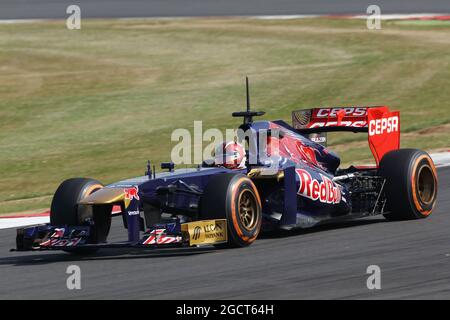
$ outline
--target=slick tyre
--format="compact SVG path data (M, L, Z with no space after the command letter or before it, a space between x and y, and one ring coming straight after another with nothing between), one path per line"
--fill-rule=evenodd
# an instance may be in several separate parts
M261 229L262 217L261 203L258 191L252 181L246 176L242 174L228 173L211 177L204 191L200 205L200 215L201 219L227 219L228 242L224 245L220 245L216 246L229 248L236 247L244 247L249 245L255 241Z
M92 230L89 242L95 244L105 242L109 233L111 222L111 210L113 208L109 205L88 206L82 205L78 205L79 201L103 187L101 183L93 179L83 178L72 178L61 183L55 193L51 204L50 219L51 226L69 226L92 225ZM72 252L89 252L93 250L69 250Z
M383 156L380 162L379 169L379 174L386 179L384 189L387 201L386 206L389 213L383 215L389 220L397 221L402 220L422 219L428 217L432 212L436 202L438 186L437 174L436 169L432 160L426 152L415 149L400 149L389 152Z

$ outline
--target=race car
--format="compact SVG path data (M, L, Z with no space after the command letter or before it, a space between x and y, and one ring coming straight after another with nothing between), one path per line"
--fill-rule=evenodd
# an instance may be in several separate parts
M146 249L215 246L219 248L244 247L253 243L262 230L306 228L330 222L382 215L389 220L404 220L421 219L430 216L435 206L438 187L437 172L432 160L426 152L415 149L400 149L400 116L398 111L391 111L385 106L363 107L325 107L297 110L292 113L292 125L280 120L270 121L266 120L254 121L254 117L265 114L250 110L247 85L247 111L233 113L233 117L243 117L243 122L239 127L243 139L220 143L214 158L195 168L175 169L173 162L162 163L161 168L168 171L156 173L148 162L146 175L117 182L105 186L93 179L75 178L64 181L57 189L52 200L49 224L17 229L16 250L61 250L85 254L103 248L129 247ZM333 131L367 132L369 146L375 159L375 165L340 168L340 158L326 147L326 134ZM128 237L123 242L113 243L108 242L113 207L119 209Z

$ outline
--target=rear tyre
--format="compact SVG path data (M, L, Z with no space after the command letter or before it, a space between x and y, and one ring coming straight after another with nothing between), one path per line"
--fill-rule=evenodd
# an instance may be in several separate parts
M94 244L98 243L105 242L109 233L111 222L111 211L112 207L109 205L89 206L83 205L78 205L79 201L103 187L101 183L94 179L82 178L74 178L63 181L55 193L52 201L50 215L50 224L54 226L73 226L92 225L92 230L89 242ZM74 249L69 252L83 253L92 252L92 250L80 249Z
M387 200L386 207L389 213L384 215L388 220L408 220L425 218L429 216L432 212L436 202L438 183L436 169L432 160L426 152L415 149L400 149L389 152L383 156L380 162L379 169L379 174L386 179L384 188Z
M219 245L216 247L244 247L249 245L256 240L261 228L262 218L261 203L258 191L252 181L246 176L242 174L228 173L211 177L204 191L200 205L200 219L226 219L228 228L228 243L224 245Z

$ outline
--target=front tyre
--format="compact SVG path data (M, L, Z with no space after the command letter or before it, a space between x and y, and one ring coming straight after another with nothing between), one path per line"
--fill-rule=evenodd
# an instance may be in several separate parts
M105 242L109 233L111 222L111 205L97 205L93 206L81 205L77 202L104 187L101 183L94 179L82 178L72 178L61 183L55 193L51 204L50 219L51 226L72 226L91 225L91 234L89 242L95 244ZM87 252L90 250L71 249L70 252Z
M228 173L211 177L204 191L200 205L200 219L226 219L228 228L228 242L224 247L244 247L249 245L255 241L261 229L262 217L261 203L258 191L252 181L246 176L242 174Z
M386 206L390 213L383 215L389 220L408 220L426 218L431 214L434 208L436 201L438 185L437 172L433 162L429 155L423 151L415 149L400 149L389 152L383 156L380 162L379 169L379 174L386 179L384 188L387 200Z

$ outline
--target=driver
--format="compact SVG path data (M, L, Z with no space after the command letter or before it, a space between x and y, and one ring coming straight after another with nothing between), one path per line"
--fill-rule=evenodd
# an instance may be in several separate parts
M214 157L215 162L214 162L216 166L221 166L230 169L244 169L246 160L245 151L244 147L240 143L233 141L227 141L229 142L224 142L218 145L215 150Z

